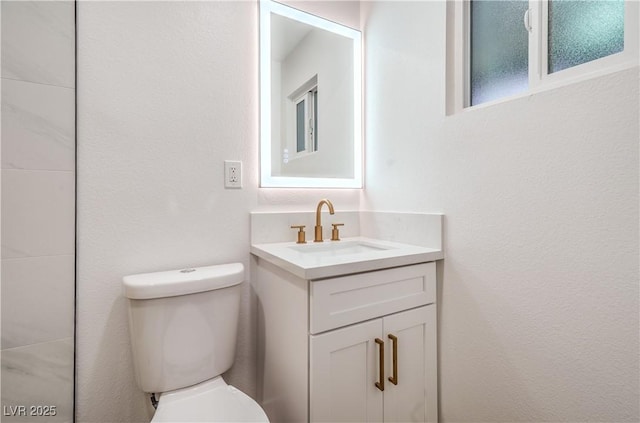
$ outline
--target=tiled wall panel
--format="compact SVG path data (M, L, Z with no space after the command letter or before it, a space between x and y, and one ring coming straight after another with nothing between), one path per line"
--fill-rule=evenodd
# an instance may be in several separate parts
M74 119L75 89L4 79L2 85L2 169L56 170L73 171L75 167L75 124Z
M2 59L2 153L1 157L2 293L2 367L1 371L3 422L26 421L73 422L74 346L75 235L75 4L71 1L1 1Z
M32 257L74 254L74 172L2 170L2 258Z
M73 337L74 321L74 255L69 255L5 259L2 264L2 349L11 348L59 339Z
M2 1L2 78L73 88L75 77L75 5L73 1Z
M16 414L16 415L2 415L2 423L17 422L68 422L73 420L73 360L68 359L73 356L73 341L70 337L52 342L36 344L2 351L2 399L4 414ZM55 415L43 416L31 415L30 406L39 407L55 407ZM26 407L26 415L22 415L16 407L21 405ZM13 407L14 413L9 412L9 406ZM36 414L42 414L36 409Z

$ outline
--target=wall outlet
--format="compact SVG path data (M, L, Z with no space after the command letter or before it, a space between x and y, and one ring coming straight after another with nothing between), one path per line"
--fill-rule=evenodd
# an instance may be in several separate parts
M234 161L224 160L224 180L225 188L242 188L242 165L241 161Z

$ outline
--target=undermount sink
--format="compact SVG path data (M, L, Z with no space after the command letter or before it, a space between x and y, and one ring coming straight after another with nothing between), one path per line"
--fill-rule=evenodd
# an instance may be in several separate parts
M310 242L305 244L298 244L291 242L256 244L251 244L251 253L260 258L267 261L304 279L311 280L386 268L402 266L441 259L443 250L371 238L361 237L353 237L335 241L326 240L321 243Z
M392 249L392 246L387 246L359 240L355 240L353 241L331 241L320 243L313 243L291 246L288 248L304 254L319 257L327 257L347 255L360 254Z

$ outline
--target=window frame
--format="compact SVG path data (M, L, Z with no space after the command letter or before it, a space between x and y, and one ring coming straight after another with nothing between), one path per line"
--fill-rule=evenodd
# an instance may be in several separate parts
M529 0L529 22L531 29L529 33L529 87L521 93L470 106L470 35L470 0L449 0L452 7L449 23L453 25L447 36L452 37L453 58L453 83L449 111L454 112L479 108L530 95L542 91L618 71L638 65L639 34L640 2L632 0L625 0L624 43L624 51L549 74L548 69L548 20L549 0Z
M317 77L314 77L292 93L287 99L287 130L289 134L287 138L288 160L291 161L317 152L318 141L317 140L316 123L317 101L318 90ZM304 123L305 145L303 150L298 151L297 138L297 131L298 127L297 116L297 107L300 102L304 102Z

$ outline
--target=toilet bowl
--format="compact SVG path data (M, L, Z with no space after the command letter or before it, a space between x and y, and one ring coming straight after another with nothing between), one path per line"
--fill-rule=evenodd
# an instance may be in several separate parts
M123 280L124 296L128 298L129 324L136 382L143 391L159 397L156 411L151 422L268 422L268 418L260 406L247 395L225 382L221 375L231 367L234 361L241 290L241 285L244 279L244 266L240 263L125 276Z
M194 386L161 394L157 409L151 423L161 422L268 422L268 418L260 406L252 399L241 391L234 387L226 384L222 377L219 376L211 380L206 381Z

